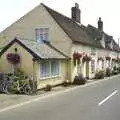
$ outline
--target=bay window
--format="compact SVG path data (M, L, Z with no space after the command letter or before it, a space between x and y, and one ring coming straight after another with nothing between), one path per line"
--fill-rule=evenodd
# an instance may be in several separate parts
M56 77L60 75L60 64L58 60L54 60L50 61L45 60L41 62L40 69L40 77L43 78Z

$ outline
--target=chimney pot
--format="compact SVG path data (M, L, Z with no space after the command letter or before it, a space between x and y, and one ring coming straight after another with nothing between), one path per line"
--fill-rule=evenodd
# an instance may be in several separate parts
M82 23L81 22L81 14L80 16L81 12L79 8L79 4L77 3L75 3L75 7L72 7L71 10L72 12L71 13L72 19L76 22Z
M101 32L103 32L103 22L101 18L102 17L99 17L98 24L98 30Z

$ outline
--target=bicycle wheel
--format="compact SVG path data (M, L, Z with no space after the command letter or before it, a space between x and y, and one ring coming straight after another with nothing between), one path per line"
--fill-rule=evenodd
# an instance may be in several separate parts
M11 94L12 92L12 84L8 84L8 86L7 84L4 90L5 93L7 94Z
M31 95L32 93L32 91L30 87L29 86L25 86L24 89L24 93L27 95Z

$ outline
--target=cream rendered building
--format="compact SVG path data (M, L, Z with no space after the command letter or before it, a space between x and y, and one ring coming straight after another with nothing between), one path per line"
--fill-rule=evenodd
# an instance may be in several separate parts
M11 72L11 64L7 63L6 56L9 52L14 52L14 49L17 48L21 58L20 68L27 74L33 75L37 80L38 85L38 89L43 87L47 84L55 85L63 82L63 80L68 80L72 81L77 74L82 73L84 77L89 78L93 78L96 72L100 70L104 70L108 67L112 68L116 63L112 64L112 59L116 59L119 55L120 50L118 46L111 36L107 35L103 30L103 23L101 19L99 19L98 24L98 28L92 27L94 26L88 25L87 27L81 24L81 20L79 5L75 3L75 7L72 7L72 18L69 18L48 7L43 4L41 4L21 18L10 26L0 33L0 48L2 49L0 63L0 71L5 73ZM74 66L74 61L73 56L75 52L81 55L79 65L77 62ZM54 65L54 60L58 61L58 64ZM106 60L106 57L110 57L110 61ZM37 60L33 53L38 55ZM57 71L59 71L56 76L53 74ZM48 51L53 51L53 55ZM17 42L12 42L15 41L16 36ZM46 75L43 78L42 74ZM20 44L17 43L22 43L22 47ZM48 67L50 67L48 71ZM42 47L42 49L39 48Z

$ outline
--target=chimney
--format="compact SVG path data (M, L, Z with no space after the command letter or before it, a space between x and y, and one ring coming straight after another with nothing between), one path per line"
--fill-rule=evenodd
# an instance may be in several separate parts
M103 20L102 22L101 17L99 17L98 24L98 30L101 32L103 32Z
M72 11L71 15L73 20L77 22L81 23L81 14L80 16L81 12L79 8L79 4L77 3L75 3L75 7L72 7L71 10Z

